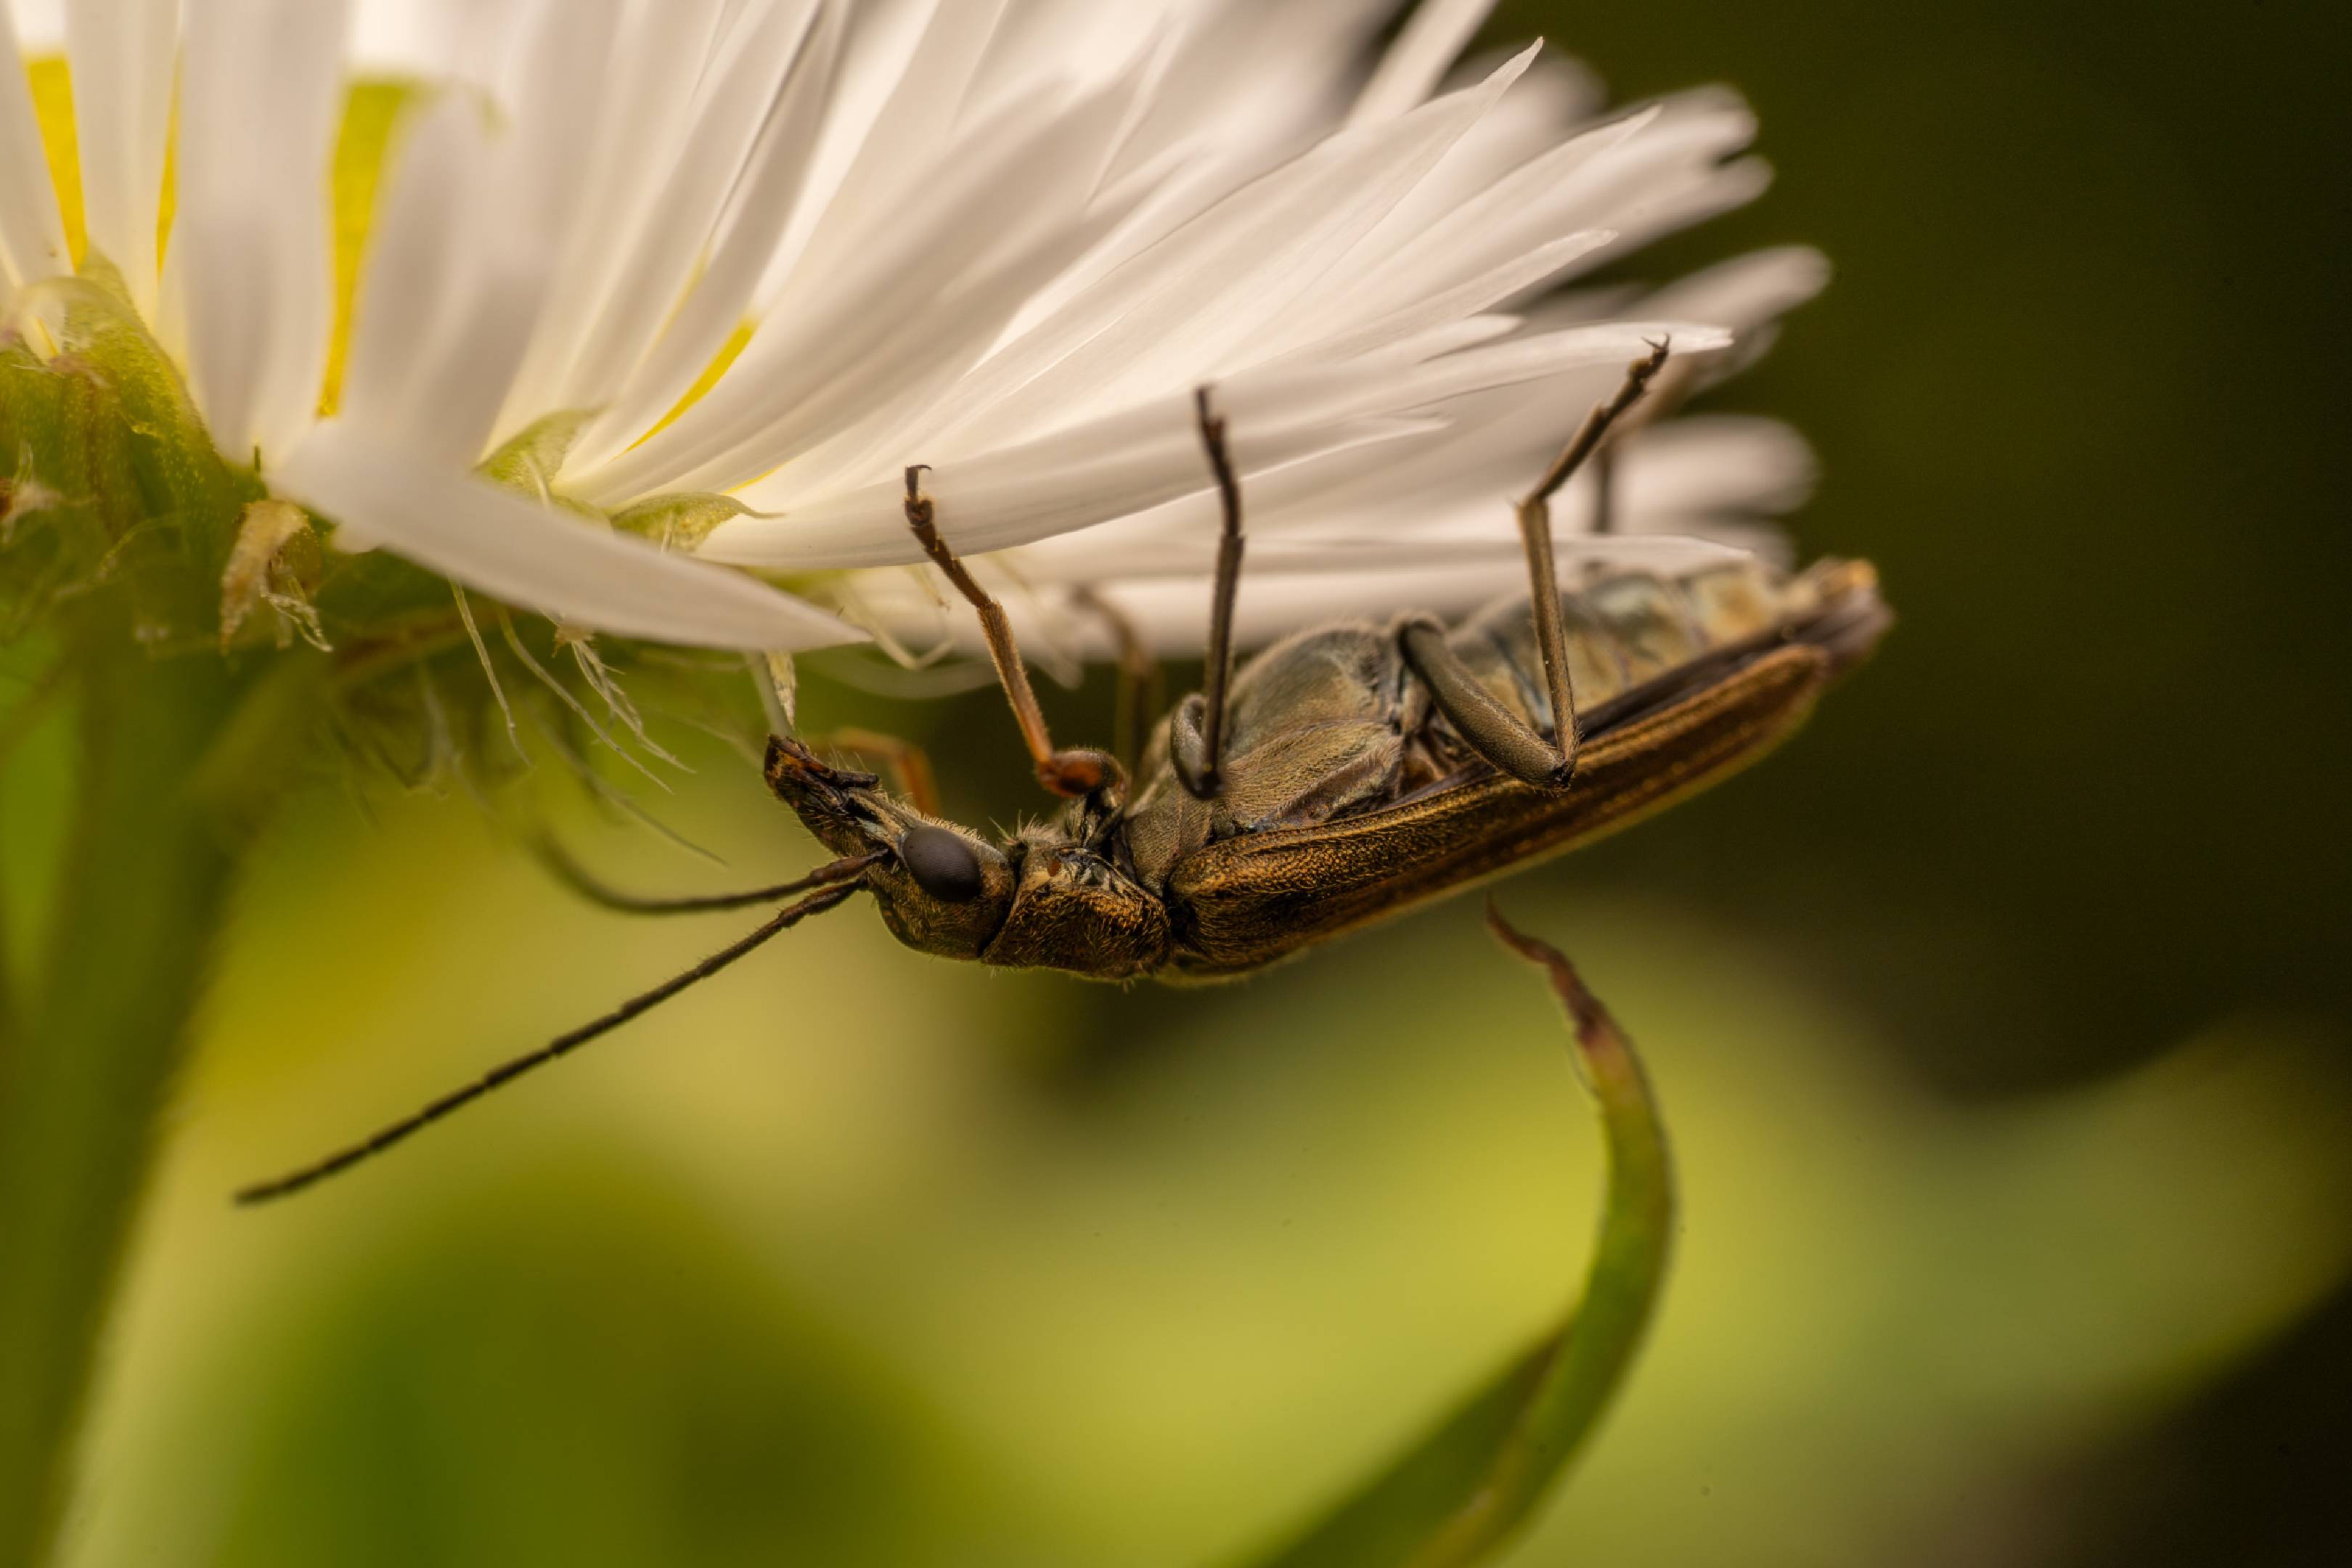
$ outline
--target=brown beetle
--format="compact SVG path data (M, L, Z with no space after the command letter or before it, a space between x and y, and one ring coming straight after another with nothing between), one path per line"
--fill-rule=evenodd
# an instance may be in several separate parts
M869 890L894 936L923 952L996 965L1057 969L1103 980L1213 981L1250 973L1315 943L1596 838L1725 777L1794 731L1827 683L1867 655L1891 622L1866 563L1827 562L1791 575L1747 559L1672 574L1600 570L1569 591L1559 588L1548 503L1643 395L1669 356L1664 344L1632 366L1617 395L1594 409L1517 510L1532 588L1451 628L1429 616L1314 626L1272 645L1231 679L1231 624L1243 553L1239 489L1206 391L1198 399L1203 443L1225 506L1203 692L1186 697L1157 727L1132 785L1121 762L1100 751L1055 749L1005 616L941 540L917 468L907 470L907 519L930 558L973 606L1042 783L1067 802L1055 819L992 843L937 816L920 769L902 768L901 791L828 763L794 738L770 739L766 782L838 859L800 881L741 895L674 900L633 900L572 879L600 902L641 913L739 907L803 894L753 933L673 980L321 1162L237 1194L248 1204L291 1193L341 1170L674 995L806 917Z

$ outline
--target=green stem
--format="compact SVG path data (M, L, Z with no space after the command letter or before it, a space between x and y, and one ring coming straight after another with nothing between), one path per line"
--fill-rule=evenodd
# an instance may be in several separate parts
M158 1142L158 1121L189 1044L192 1021L220 940L236 853L194 778L237 693L228 671L216 658L148 659L112 625L76 648L79 763L58 896L47 930L38 992L24 998L17 1031L0 1048L0 1568L36 1568L54 1552L99 1348Z

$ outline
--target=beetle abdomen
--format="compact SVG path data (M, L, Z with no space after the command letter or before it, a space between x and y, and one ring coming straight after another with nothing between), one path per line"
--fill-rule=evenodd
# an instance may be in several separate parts
M1565 790L1546 793L1489 771L1380 808L1314 826L1279 828L1210 843L1176 863L1166 891L1177 940L1162 980L1202 982L1247 973L1304 948L1611 832L1710 784L1763 753L1799 724L1836 662L1826 650L1800 640L1738 663L1717 679L1601 736L1587 747L1576 784Z
M1196 801L1181 785L1168 762L1168 726L1162 723L1147 757L1124 827L1130 865L1146 886L1160 888L1181 858L1213 842L1354 816L1416 795L1481 765L1439 714L1404 659L1395 630L1360 621L1308 628L1267 647L1243 668L1231 692L1222 791L1215 801ZM1561 596L1574 695L1588 735L1613 700L1672 686L1678 671L1700 679L1723 651L1769 639L1816 614L1825 599L1867 584L1846 581L1867 568L1830 563L1793 576L1759 561L1737 559L1672 574L1622 569L1595 574ZM1474 615L1448 640L1486 688L1512 712L1549 734L1554 726L1528 598L1517 595Z
M1758 561L1744 558L1676 574L1622 569L1594 575L1578 589L1562 591L1561 603L1574 703L1585 714L1637 686L1665 677L1718 649L1746 641L1807 613L1820 601L1815 574L1791 576ZM1493 604L1466 621L1448 641L1492 695L1517 716L1549 735L1556 730L1528 600L1519 595Z

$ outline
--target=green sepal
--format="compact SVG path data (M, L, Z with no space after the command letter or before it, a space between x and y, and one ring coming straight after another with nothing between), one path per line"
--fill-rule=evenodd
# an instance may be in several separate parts
M104 291L126 310L136 311L128 286L117 266L96 247L89 247L77 269L77 275L83 281Z
M9 618L0 634L14 638L61 602L112 583L131 584L135 634L142 641L161 641L188 625L184 596L174 593L174 580L187 575L178 565L179 530L148 523L117 389L91 362L62 356L47 361L16 341L0 359L0 437L15 453L5 519L6 552L0 562Z
M691 550L722 523L738 517L759 514L731 496L709 492L678 492L651 497L613 515L613 525L620 531L635 533L667 548Z
M26 300L56 340L58 353L49 367L62 372L86 365L102 378L111 392L130 452L137 512L146 521L179 526L197 563L211 569L226 560L244 506L265 492L256 474L225 461L215 448L179 371L131 308L101 259L89 277L47 280L26 290Z
M572 447L594 417L593 410L556 412L533 422L496 450L477 470L482 477L539 502L601 522L609 521L604 510L558 493L553 487Z

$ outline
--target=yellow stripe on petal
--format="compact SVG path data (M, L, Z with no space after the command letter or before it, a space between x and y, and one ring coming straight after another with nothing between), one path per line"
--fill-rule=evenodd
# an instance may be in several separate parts
M659 421L632 446L640 445L675 422L716 385L748 346L755 330L755 323L747 321L737 327L698 379Z
M39 124L51 178L56 192L71 259L78 268L87 253L87 235L73 97L68 63L63 57L46 57L29 60L27 67L31 92Z
M333 325L320 406L320 416L331 416L338 405L350 349L358 286L389 153L400 118L420 95L415 84L396 79L356 82L351 90L336 144L332 174L335 290Z
M179 81L175 75L169 111L159 199L156 254L158 276L163 272L176 212L178 148L181 114L181 98Z

